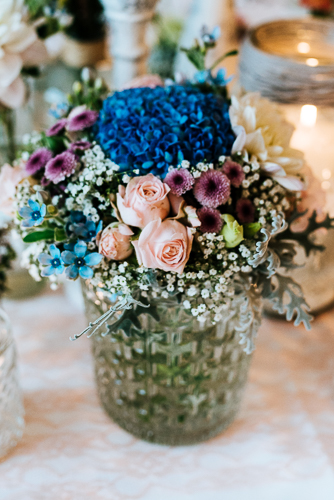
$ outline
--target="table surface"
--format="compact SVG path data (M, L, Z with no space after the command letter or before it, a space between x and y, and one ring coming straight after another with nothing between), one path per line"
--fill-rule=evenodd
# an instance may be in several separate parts
M260 332L241 411L236 420L223 434L203 444L189 447L165 447L139 441L110 421L101 408L95 390L89 340L84 338L72 343L67 339L86 325L82 309L61 291L45 293L39 297L18 302L6 301L5 308L11 317L19 353L20 372L26 413L26 427L23 439L0 466L0 500L214 500L334 500L334 311L318 316L311 333L278 320L264 320Z

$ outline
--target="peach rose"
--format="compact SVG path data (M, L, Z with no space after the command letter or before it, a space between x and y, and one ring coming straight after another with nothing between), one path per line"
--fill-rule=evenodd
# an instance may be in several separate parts
M160 269L167 271L175 271L181 275L187 262L191 251L193 238L193 233L191 229L174 220L164 220L159 219L151 222L144 228L138 240L132 242L135 248L138 262L147 268Z
M134 234L130 228L124 224L116 223L112 223L97 235L97 240L100 254L105 256L109 260L123 260L130 256L133 250L131 243L130 237Z
M150 222L154 220L167 218L170 210L170 204L167 196L170 190L169 186L160 180L152 174L147 174L149 175L132 178L124 191L124 186L119 186L119 192L117 195L117 207L124 223L136 227L144 228Z
M24 162L21 166L12 167L8 164L4 164L0 172L0 211L4 212L7 215L13 215L14 211L13 204L13 200L17 186L27 175L24 169Z

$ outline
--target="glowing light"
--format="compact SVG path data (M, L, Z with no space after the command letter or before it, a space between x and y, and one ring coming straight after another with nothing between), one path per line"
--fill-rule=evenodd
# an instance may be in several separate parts
M308 54L310 51L310 45L306 42L300 42L299 44L298 42L297 48L298 52L302 54Z
M318 59L314 58L309 58L306 60L306 64L311 67L315 67L318 66L319 62Z
M316 123L317 117L317 107L313 105L305 105L301 107L300 119L300 123L305 126L309 127L313 127Z
M323 181L321 184L321 186L323 190L327 190L331 187L331 183L328 181Z
M331 174L332 175L330 170L326 168L327 169L323 169L322 172L322 177L327 180L331 178Z

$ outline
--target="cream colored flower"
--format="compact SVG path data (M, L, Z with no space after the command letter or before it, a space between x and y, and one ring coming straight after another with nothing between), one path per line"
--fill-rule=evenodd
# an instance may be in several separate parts
M304 162L302 153L290 147L290 142L294 129L292 125L285 121L277 105L262 97L257 93L249 93L239 98L232 96L232 103L230 109L230 119L234 130L237 136L232 152L245 150L251 159L255 159L260 163L261 169L271 176L284 187L293 191L300 191L305 187L297 175L303 166Z
M37 65L46 60L47 54L44 44L38 39L35 27L27 22L25 18L25 8L22 0L6 0L0 2L0 103L7 107L14 108L20 107L23 104L25 96L25 89L20 74L23 67L32 66Z

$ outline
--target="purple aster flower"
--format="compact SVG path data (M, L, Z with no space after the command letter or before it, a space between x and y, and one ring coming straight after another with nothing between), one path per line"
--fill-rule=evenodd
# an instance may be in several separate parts
M56 123L47 130L46 135L50 137L51 136L53 136L57 135L64 130L67 124L67 119L63 118Z
M35 174L43 168L45 167L45 166L52 157L52 152L45 148L41 148L32 154L27 162L25 167L26 171L29 175L33 175Z
M47 163L45 171L45 177L49 179L54 183L57 184L62 181L67 177L74 173L77 163L76 156L72 153L68 151L65 151L52 159Z
M227 202L230 195L230 182L226 175L219 171L211 169L206 172L203 172L198 180L196 181L194 189L194 196L201 204L208 207L215 208Z
M238 219L241 224L247 223L251 223L254 221L255 209L255 208L253 204L249 199L242 198L240 199L239 199L236 205L236 211Z
M77 141L71 144L69 150L74 152L74 151L78 150L83 151L90 148L91 147L91 143L87 141L83 141L83 140L81 141Z
M222 170L224 174L228 177L232 186L237 187L235 188L240 187L242 183L245 178L245 174L241 165L236 162L228 160L225 163Z
M164 180L164 181L170 188L172 194L179 196L183 195L187 191L191 189L194 183L195 179L188 170L184 168L174 169L168 173Z
M207 207L202 207L197 213L198 217L201 222L200 230L204 233L219 233L222 228L223 223L220 212L216 209Z
M74 109L70 114L68 118L68 123L67 127L68 131L73 132L80 131L90 127L97 121L99 114L97 111L89 110L85 109L85 107L80 107Z

